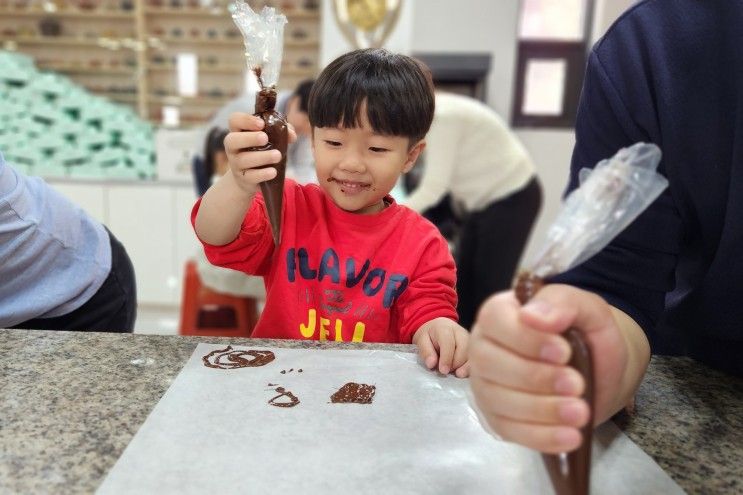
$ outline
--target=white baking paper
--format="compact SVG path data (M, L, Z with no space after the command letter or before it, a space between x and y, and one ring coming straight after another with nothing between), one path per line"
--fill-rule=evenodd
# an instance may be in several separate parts
M234 369L216 369L204 366L202 357L226 346L201 343L98 489L99 494L202 493L322 493L529 494L550 493L550 485L539 454L493 438L484 431L467 399L467 381L427 371L411 353L364 350L315 350L272 348L276 359L265 366ZM611 423L596 431L593 450L592 494L669 494L684 493L659 466ZM376 386L372 404L331 404L330 396L348 381ZM280 386L301 400L296 406L282 408L267 404ZM238 346L235 350L258 349Z

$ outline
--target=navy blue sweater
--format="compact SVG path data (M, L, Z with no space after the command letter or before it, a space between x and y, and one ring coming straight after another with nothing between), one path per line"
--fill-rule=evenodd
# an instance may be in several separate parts
M639 141L654 142L664 151L659 171L669 179L669 188L626 230L601 253L558 279L596 292L634 318L648 334L654 352L689 355L718 368L742 375L743 367L743 0L646 0L635 5L617 21L591 51L576 123L576 139L568 191L576 187L579 168L592 166L624 147Z

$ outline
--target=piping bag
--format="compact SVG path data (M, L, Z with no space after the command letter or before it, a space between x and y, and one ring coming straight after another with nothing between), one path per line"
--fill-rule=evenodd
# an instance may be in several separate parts
M276 98L276 86L282 61L284 25L287 21L286 17L270 7L264 7L259 14L253 11L244 0L238 0L230 6L231 16L244 38L246 60L248 69L256 75L261 89L256 97L254 115L261 117L265 123L264 130L268 136L268 143L262 146L249 148L250 152L276 149L281 152L280 162L260 168L273 167L277 169L277 177L259 184L264 198L268 217L271 225L274 244L279 246L281 235L283 190L286 168L286 154L288 142L288 124L284 115L275 110Z
M580 186L568 195L555 221L548 230L546 243L526 271L517 276L514 289L517 298L522 305L533 297L544 284L545 279L556 275L582 263L605 247L614 237L631 223L668 185L667 180L655 171L662 155L660 149L652 144L638 143L630 147L621 149L612 158L601 161L594 169L582 169L579 174ZM590 419L581 431L583 438L581 446L572 453L542 454L556 495L587 495L589 490L594 401L592 353L581 332L575 328L570 328L563 335L572 348L569 364L580 372L585 380L586 386L583 396L591 409Z

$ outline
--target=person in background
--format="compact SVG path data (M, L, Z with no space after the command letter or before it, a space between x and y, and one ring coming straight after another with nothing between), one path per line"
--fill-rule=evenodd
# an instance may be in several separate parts
M223 142L228 132L227 130L219 127L212 127L207 133L202 154L194 165L192 169L197 195L202 196L215 180L215 178L221 177L228 169L226 153Z
M282 91L278 93L276 110L286 115L288 123L293 126L297 136L297 140L289 144L287 150L287 163L286 176L293 179L301 184L317 183L311 146L311 127L309 123L308 112L309 95L315 80L305 80L298 85L294 91ZM236 112L253 113L255 98L255 93L246 93L223 106L211 120L207 128L217 127L227 129L230 115Z
M120 332L132 332L136 316L136 285L132 264L124 248L111 232L39 178L25 176L6 163L0 152L0 328Z
M656 0L639 2L622 15L590 52L577 118L576 135L568 191L579 186L579 171L615 154L616 150L641 141L658 144L664 154L658 170L669 180L669 187L637 219L596 256L555 279L522 308L510 291L489 298L480 312L470 346L471 384L476 402L492 429L504 438L547 453L575 450L582 441L579 429L589 420L589 407L580 397L585 385L583 377L567 365L571 350L560 334L572 326L582 331L592 352L595 376L594 425L605 421L631 401L647 369L651 353L684 354L733 375L743 376L743 284L743 122L743 2L724 0Z
M532 161L516 136L490 107L470 97L437 91L434 118L427 139L425 163L419 185L403 203L426 216L448 195L454 215L462 220L455 251L457 271L458 312L461 325L468 329L473 324L478 309L489 295L510 287L519 261L541 206L542 194Z
M411 169L425 145L425 137L434 114L433 84L419 63L408 57L377 49L351 51L335 60L321 73L311 92L309 114L319 184L300 185L288 179L284 187L282 236L279 246L275 246L262 195L257 192L259 184L276 176L276 168L263 166L276 163L282 154L277 150L248 151L267 142L262 119L240 112L230 117L230 133L225 141L230 169L194 206L191 220L211 262L266 278L267 303L252 336L261 337L367 342L416 343L425 366L467 377L466 351L469 334L456 323L455 267L446 242L433 225L413 211L397 204L389 193L401 175Z

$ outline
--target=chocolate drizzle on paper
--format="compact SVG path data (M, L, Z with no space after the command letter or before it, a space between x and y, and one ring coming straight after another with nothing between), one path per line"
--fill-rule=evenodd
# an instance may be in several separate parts
M274 390L280 393L268 401L268 405L269 404L276 407L293 407L299 404L300 400L290 391L286 391L283 387L279 387ZM287 398L283 400L280 399L283 397Z
M275 359L274 353L270 351L256 350L239 351L234 349L229 345L226 349L212 351L202 358L204 365L211 368L222 369L234 369L248 367L258 367L263 366L271 362ZM248 355L249 358L243 357Z

